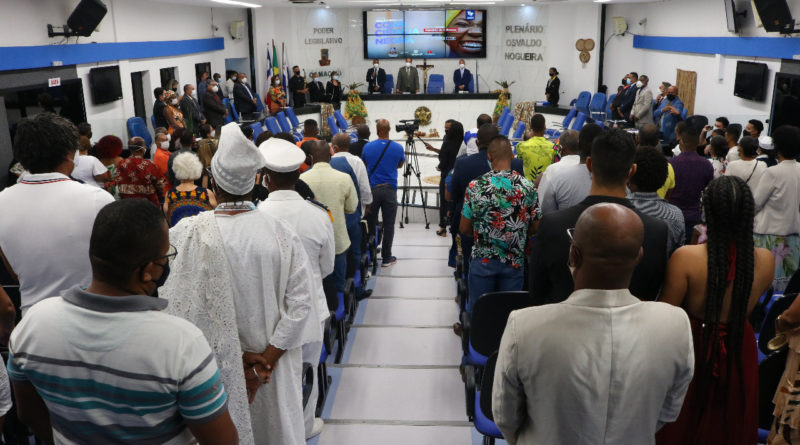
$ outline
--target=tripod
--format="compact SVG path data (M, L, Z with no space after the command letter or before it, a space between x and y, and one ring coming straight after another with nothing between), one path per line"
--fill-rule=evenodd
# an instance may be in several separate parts
M422 206L425 222L425 229L429 229L429 223L426 210L427 206L427 200L422 188L421 177L417 152L415 146L414 136L412 132L407 132L407 139L405 145L405 151L409 156L404 166L403 181L403 191L401 199L400 223L399 227L404 229L404 223L409 224L408 210L412 205L410 199L411 177L412 173L416 176L418 189L422 200Z

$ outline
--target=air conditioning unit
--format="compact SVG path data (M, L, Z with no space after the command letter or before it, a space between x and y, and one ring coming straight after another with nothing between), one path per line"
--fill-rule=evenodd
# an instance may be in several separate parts
M246 25L244 21L234 21L230 23L230 30L231 38L235 40L244 38Z
M625 18L623 17L615 17L613 18L615 25L615 31L617 35L624 35L628 28L627 22Z

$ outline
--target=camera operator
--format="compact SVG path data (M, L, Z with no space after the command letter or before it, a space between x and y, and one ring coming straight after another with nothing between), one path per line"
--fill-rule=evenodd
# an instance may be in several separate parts
M388 120L380 119L376 125L378 139L365 145L361 156L366 165L373 197L372 209L367 216L368 223L371 236L374 236L378 219L378 212L381 212L384 232L382 246L382 267L387 267L396 263L396 258L391 255L395 221L397 213L397 187L398 169L402 167L405 161L405 155L403 147L398 143L390 140L389 135L391 127Z

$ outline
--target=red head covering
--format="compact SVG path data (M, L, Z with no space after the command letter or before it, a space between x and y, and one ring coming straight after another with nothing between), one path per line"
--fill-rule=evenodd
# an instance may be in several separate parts
M123 146L121 139L112 135L107 135L100 139L94 147L99 158L112 158L120 156L122 152Z

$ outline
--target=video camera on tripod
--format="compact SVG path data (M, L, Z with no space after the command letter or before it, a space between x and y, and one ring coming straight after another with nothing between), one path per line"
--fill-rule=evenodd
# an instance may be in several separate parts
M396 124L396 132L405 132L408 136L413 136L415 131L419 129L420 119L412 119L410 120L400 120L400 124Z

